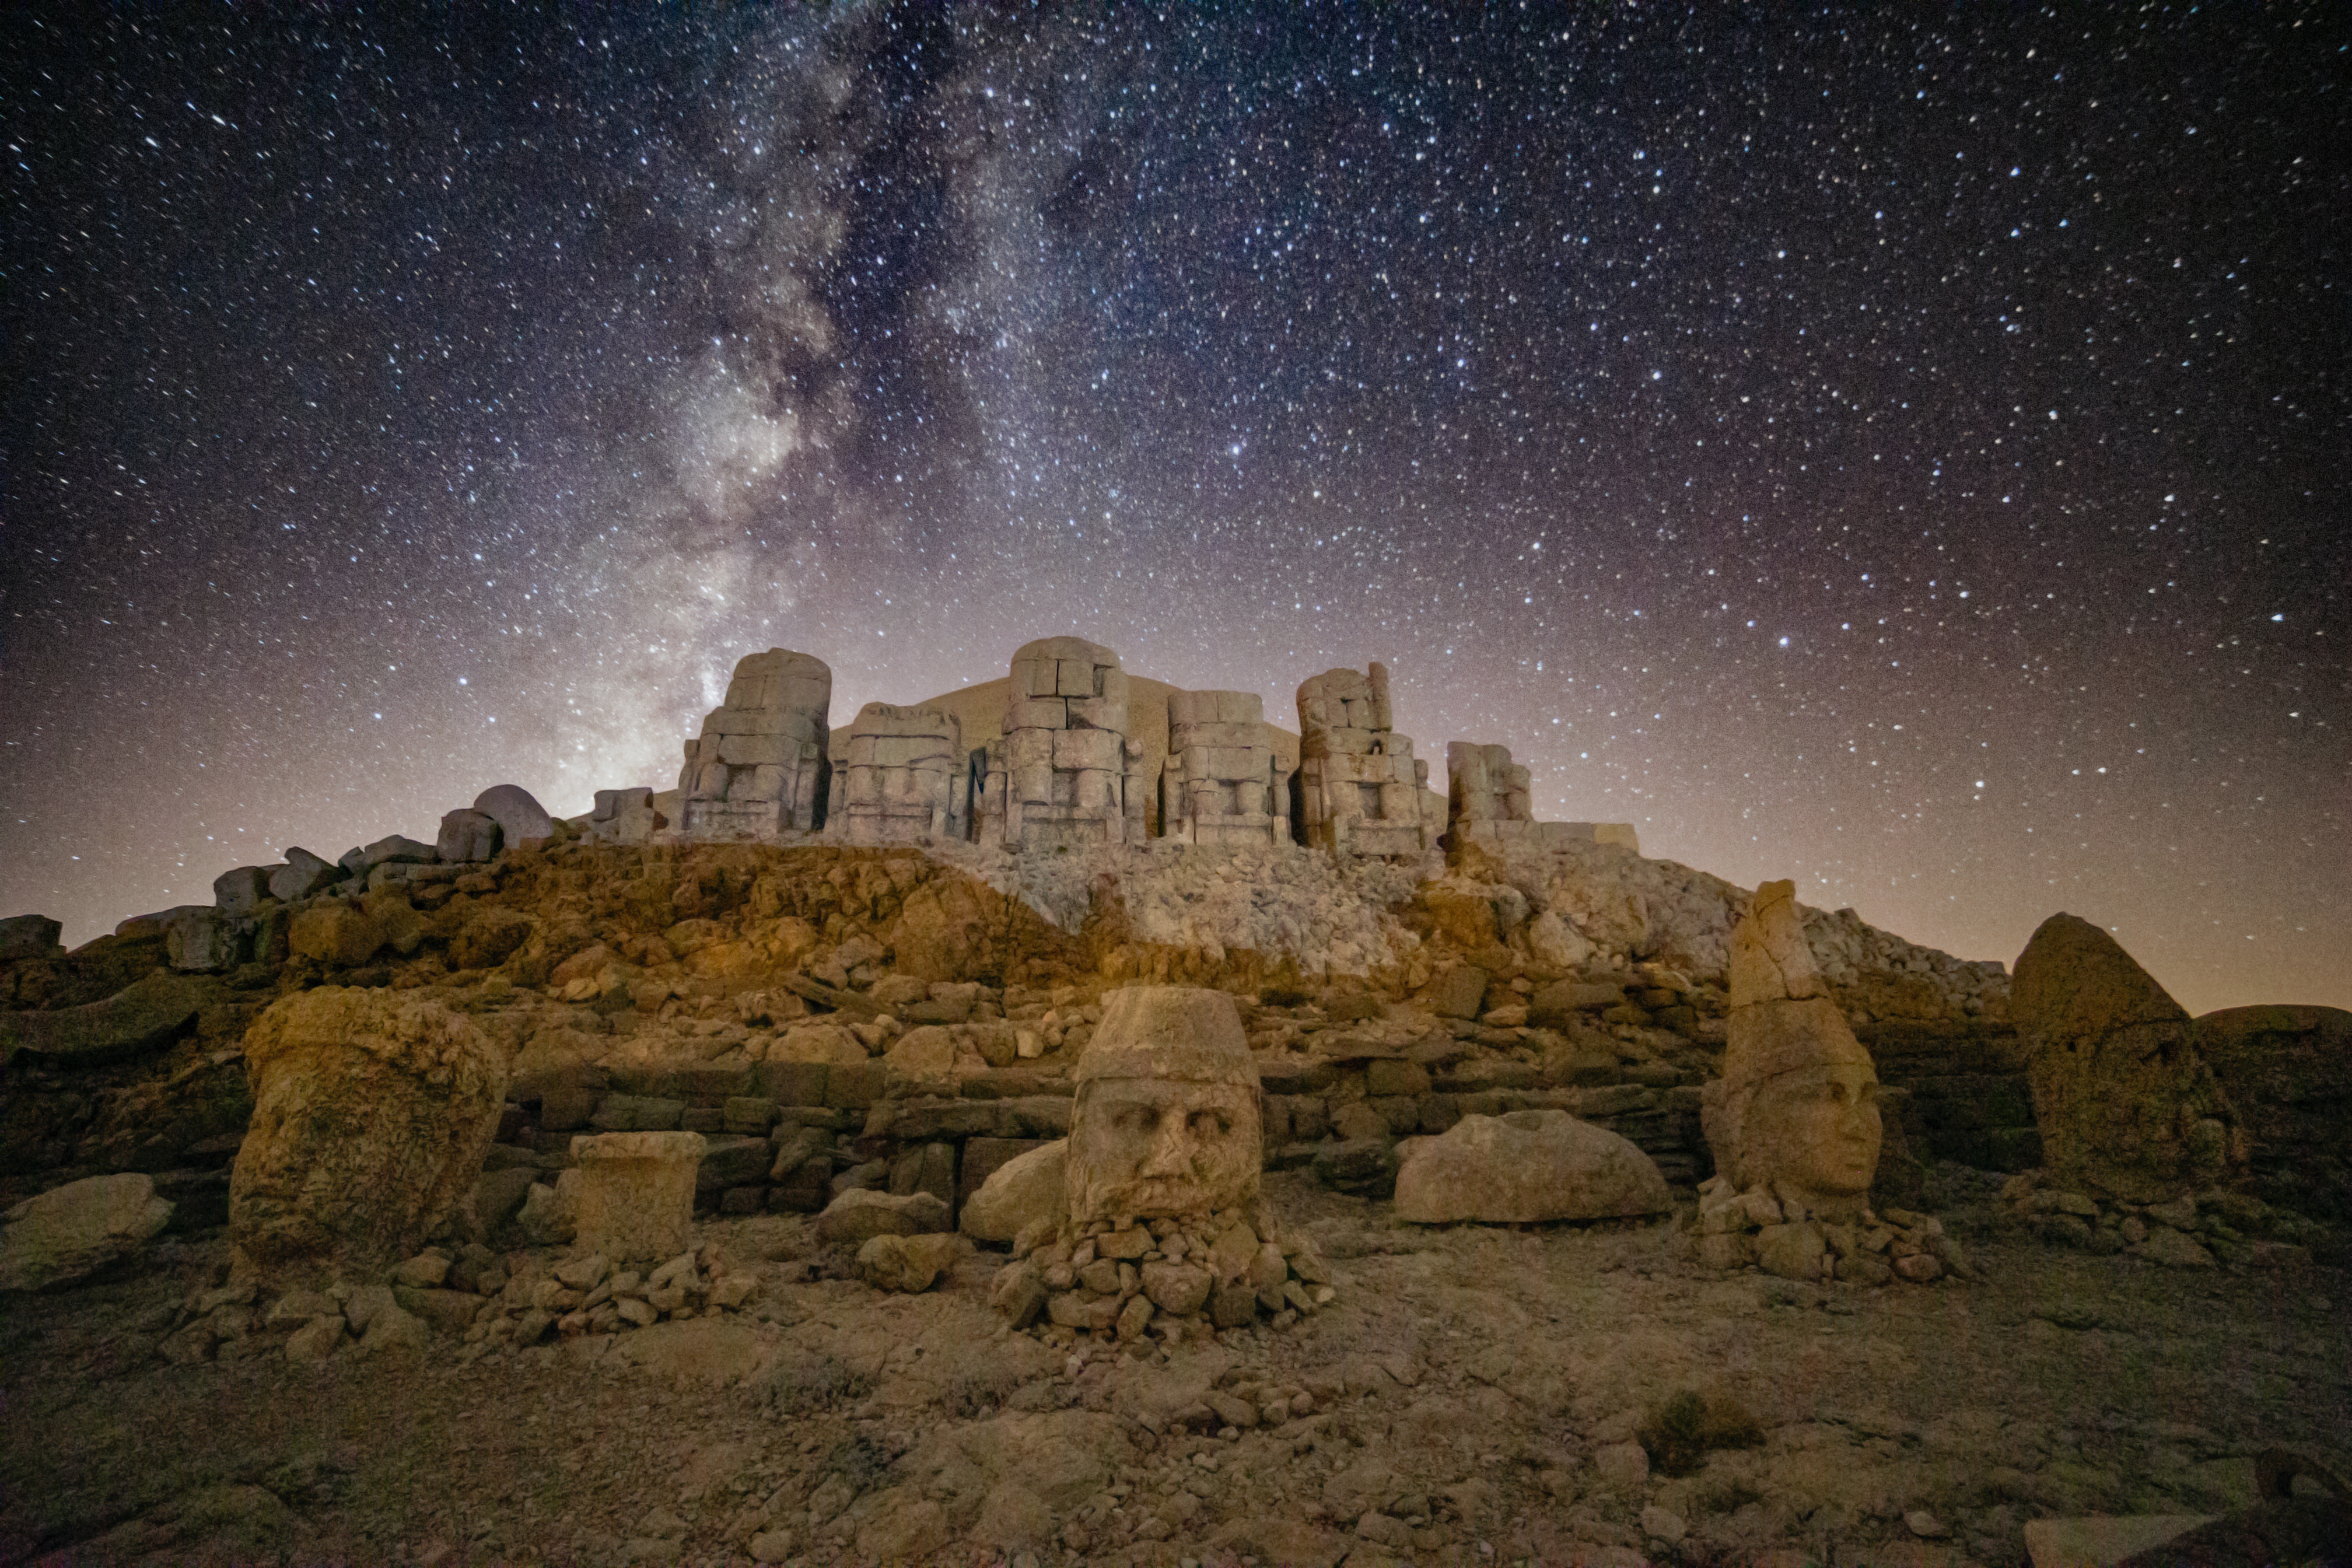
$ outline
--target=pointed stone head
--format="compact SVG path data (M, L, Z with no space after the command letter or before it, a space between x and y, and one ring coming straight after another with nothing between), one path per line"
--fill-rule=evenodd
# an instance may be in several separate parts
M1874 1065L1831 999L1810 954L1790 881L1761 885L1747 917L1734 931L1731 948L1731 1011L1721 1080L1706 1087L1702 1122L1721 1172L1743 1189L1765 1183L1821 1215L1838 1219L1858 1215L1866 1204L1884 1136Z
M1227 994L1204 988L1152 986L1118 989L1105 998L1103 1017L1079 1061L1066 1184L1071 1221L1202 1214L1250 1205L1257 1197L1262 1154L1260 1087L1237 1011Z

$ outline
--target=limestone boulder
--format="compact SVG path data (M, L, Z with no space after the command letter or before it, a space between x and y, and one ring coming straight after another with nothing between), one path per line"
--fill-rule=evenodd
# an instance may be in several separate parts
M217 973L234 968L243 958L245 931L252 922L226 915L213 906L185 906L165 913L166 954L172 969L184 973Z
M299 846L285 850L286 863L272 872L269 882L270 895L283 901L290 902L310 897L344 877L341 866Z
M19 1203L6 1212L0 1234L0 1291L40 1289L78 1280L136 1251L165 1227L174 1205L156 1195L152 1180L145 1174L124 1173L88 1178L61 1186Z
M1517 1223L1637 1216L1665 1212L1673 1206L1669 1189L1656 1164L1632 1142L1558 1110L1515 1111L1501 1117L1466 1116L1443 1135L1412 1140L1402 1146L1395 1192L1397 1217L1418 1223L1478 1222Z
M366 963L383 944L383 931L359 904L333 899L303 910L295 915L289 931L289 950L294 956L308 958L331 967L352 967Z
M493 819L500 830L505 846L516 847L551 837L554 831L553 818L530 793L519 785L505 783L484 791L475 799L471 810Z
M321 987L276 1002L251 1027L244 1044L257 1104L231 1181L230 1229L240 1259L266 1275L314 1263L361 1275L416 1252L425 1237L470 1189L498 1125L508 1076L506 1056L465 1016L432 1000L387 991Z
M270 881L278 867L246 866L233 868L217 876L213 882L216 906L225 915L242 916L253 913L264 900L271 897Z
M857 1275L878 1289L917 1294L930 1289L941 1275L953 1268L961 1247L969 1245L951 1233L930 1233L908 1236L886 1233L872 1237L860 1247L856 1258Z
M2010 1006L2025 1054L2046 1166L2059 1184L2131 1202L2164 1202L2185 1190L2242 1173L2251 1143L2198 1046L2197 1031L2185 1012L2104 929L2063 912L2042 922L2016 963Z
M92 1066L139 1056L164 1045L179 1035L204 1007L225 994L220 981L199 975L152 973L100 1001L68 1008L0 1014L0 1060L20 1049L66 1065Z
M1058 1220L1065 1209L1067 1140L1057 1140L1017 1156L996 1169L966 1201L958 1225L962 1233L980 1241L1010 1243L1033 1224Z
M571 1147L578 1176L572 1198L576 1246L581 1251L631 1261L673 1258L690 1247L693 1207L700 1163L709 1148L705 1137L694 1131L611 1131L573 1138ZM765 1140L733 1141L756 1144L764 1154Z
M435 844L440 860L450 863L485 862L494 858L502 845L502 831L497 820L484 812L462 808L443 815Z
M859 1247L875 1237L883 1235L917 1236L949 1230L949 1205L933 1194L920 1192L901 1195L855 1187L841 1193L817 1217L814 1233L823 1245Z

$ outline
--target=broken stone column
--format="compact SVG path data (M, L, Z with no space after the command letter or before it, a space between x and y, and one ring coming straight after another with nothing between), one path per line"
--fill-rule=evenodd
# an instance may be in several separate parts
M580 1136L572 1141L572 1154L581 1175L575 1200L575 1249L582 1254L598 1254L614 1262L673 1258L690 1248L696 1178L708 1142L699 1132L639 1131Z
M1540 822L1533 819L1530 770L1514 763L1507 746L1454 741L1446 747L1449 780L1447 832L1455 847L1473 842L1498 845L1518 842L1541 846L1571 843L1615 843L1639 854L1638 838L1632 825L1583 822Z
M1507 746L1454 741L1447 745L1449 831L1457 843L1474 840L1495 842L1530 837L1533 829L1529 769L1513 763Z
M1444 825L1423 812L1423 795L1428 765L1413 759L1412 740L1392 731L1387 669L1374 661L1367 673L1336 668L1305 682L1297 692L1302 739L1297 792L1297 828L1308 847L1365 856L1403 858L1432 850Z
M1865 1212L1884 1136L1874 1066L1832 1001L1811 955L1790 880L1761 884L1730 942L1729 1016L1722 1077L1702 1088L1702 1128L1721 1174L1738 1191L1763 1190L1782 1205L1832 1222L1850 1222Z
M831 668L813 656L775 648L740 660L721 706L707 715L700 738L688 742L680 778L681 831L691 839L749 837L771 841L785 831L810 832L823 826L826 796Z
M983 845L1029 849L1139 842L1146 837L1141 773L1142 744L1127 737L1129 682L1115 651L1075 637L1055 637L1029 643L1015 651L1003 737L988 745L979 838Z
M2041 924L2016 963L2010 1005L2025 1052L2047 1172L2063 1186L2126 1202L2160 1204L2185 1191L2243 1173L2251 1142L2199 1049L2189 1016L2105 930L2063 912Z
M1263 716L1263 700L1258 694L1234 691L1176 691L1169 696L1170 740L1160 782L1161 834L1167 839L1203 846L1265 846L1289 842L1290 770L1284 769Z
M854 845L910 841L929 837L960 840L969 837L969 760L962 745L960 722L954 715L936 708L891 706L877 702L864 705L849 730L843 758L833 766L827 831Z

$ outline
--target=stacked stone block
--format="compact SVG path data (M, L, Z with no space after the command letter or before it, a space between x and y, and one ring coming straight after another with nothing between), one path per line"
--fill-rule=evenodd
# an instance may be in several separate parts
M807 832L823 826L826 800L831 674L828 665L810 655L773 648L739 662L722 706L707 716L700 737L688 742L680 781L682 831L688 838L774 838L786 830Z
M1638 838L1632 825L1583 822L1538 822L1532 818L1530 770L1514 763L1506 745L1455 742L1448 743L1448 834L1455 845L1466 843L1549 845L1569 843L1615 843L1639 854Z
M1420 855L1434 847L1444 826L1424 813L1422 795L1428 765L1413 759L1412 741L1393 731L1386 667L1374 661L1367 673L1337 668L1306 681L1297 691L1302 739L1297 795L1297 832L1308 847L1357 855L1399 858Z
M908 842L926 837L961 840L969 837L969 778L959 720L936 708L890 706L877 702L865 705L851 727L843 758L833 772L827 831L852 844Z
M1161 834L1165 837L1188 844L1231 847L1272 845L1289 841L1290 771L1282 767L1263 717L1263 699L1256 693L1213 691L1173 692L1169 698L1170 750L1160 780Z
M1114 650L1074 637L1055 637L1025 644L1014 653L1003 737L987 747L978 837L982 845L1027 849L1142 842L1147 836L1141 773L1142 744L1127 737L1129 682Z

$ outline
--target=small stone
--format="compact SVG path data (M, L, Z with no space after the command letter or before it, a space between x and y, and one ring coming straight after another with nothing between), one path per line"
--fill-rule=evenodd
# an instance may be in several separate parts
M1924 1510L1914 1510L1904 1514L1906 1526L1913 1535L1921 1539L1940 1539L1950 1535L1950 1528L1931 1513Z
M748 1550L754 1562L763 1564L782 1563L792 1555L795 1538L791 1531L778 1530L753 1534L748 1544Z
M2178 1268L2216 1268L2216 1259L2208 1249L2179 1231L2165 1226L2151 1227L2146 1239L2135 1250L2137 1256L2165 1266Z
M620 1320L637 1327L647 1327L656 1322L659 1315L656 1309L641 1297L620 1298L613 1303Z
M1895 1259L1893 1265L1894 1271L1904 1279L1916 1283L1927 1283L1940 1278L1943 1272L1942 1265L1933 1257L1923 1253Z
M1245 1275L1259 1253L1259 1240L1253 1229L1245 1223L1237 1222L1223 1229L1210 1251L1210 1266L1220 1281L1238 1280Z
M1179 1317L1199 1312L1207 1300L1213 1280L1207 1269L1185 1263L1155 1262L1145 1264L1140 1271L1141 1290L1161 1310Z
M1097 1256L1101 1258L1131 1260L1140 1258L1152 1248L1152 1238L1149 1230L1139 1226L1131 1226L1108 1232L1096 1240Z
M1129 1298L1120 1310L1117 1321L1117 1333L1120 1341L1131 1342L1140 1339L1147 1330L1154 1315L1153 1305L1148 1297L1138 1294Z
M287 1361L294 1363L304 1363L322 1360L332 1354L342 1343L345 1331L341 1316L319 1316L297 1330L287 1341L285 1351Z
M576 1290L586 1291L592 1289L604 1280L610 1270L610 1261L599 1252L571 1258L557 1265L553 1271L555 1278L564 1285Z
M1648 1505L1642 1510L1639 1521L1645 1536L1667 1545L1678 1543L1687 1532L1686 1523L1681 1516L1664 1508L1655 1505Z
M1255 1319L1258 1304L1255 1290L1244 1283L1237 1282L1218 1287L1211 1299L1210 1305L1212 1321L1217 1329L1225 1329L1244 1326Z

